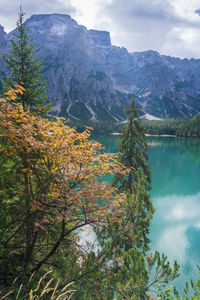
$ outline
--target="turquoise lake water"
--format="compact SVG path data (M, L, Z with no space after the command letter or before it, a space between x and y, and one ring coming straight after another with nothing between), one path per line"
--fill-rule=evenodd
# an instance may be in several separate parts
M186 280L190 278L197 279L198 273L196 265L200 265L200 142L193 140L179 139L171 137L147 137L151 147L149 153L150 165L152 172L152 184L153 188L151 194L154 206L156 209L152 222L150 235L152 252L154 249L166 254L172 263L175 258L180 265L181 277L177 279L174 283L179 289L182 289ZM119 136L99 136L95 138L105 146L107 152L116 152L119 142Z

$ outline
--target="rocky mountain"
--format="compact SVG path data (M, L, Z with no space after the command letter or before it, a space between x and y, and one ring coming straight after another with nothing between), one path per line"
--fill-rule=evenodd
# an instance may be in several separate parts
M4 27L0 25L0 79L5 79L6 73L5 75L6 70L4 65L4 61L2 57L2 55L4 52L6 48L6 39L7 35L5 31L4 32Z
M0 25L0 51L5 47L6 43L6 34L4 30L3 26Z
M52 113L75 119L102 121L106 120L115 121L122 121L125 117L123 108L130 103L130 99L134 95L137 103L144 112L155 116L172 118L179 117L191 117L200 111L200 60L194 59L182 59L165 56L153 51L130 53L124 48L112 46L109 32L104 31L90 30L80 25L68 15L56 14L47 14L45 15L34 15L26 21L27 30L31 38L31 43L35 44L36 56L44 61L43 74L48 81L48 88L49 100L54 102ZM13 32L6 34L0 25L0 54L9 51L9 39L13 37ZM0 57L0 64L1 78L5 77L6 70Z

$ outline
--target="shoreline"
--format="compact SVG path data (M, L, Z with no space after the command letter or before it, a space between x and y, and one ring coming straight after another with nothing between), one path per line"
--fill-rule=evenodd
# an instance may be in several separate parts
M122 133L118 132L112 132L114 133L110 133L110 135L122 135Z
M153 134L145 134L145 136L154 137L154 136L157 137L176 137L176 135L163 134L159 135ZM118 132L112 132L114 133L110 133L110 135L122 135L122 133Z
M163 134L159 135L153 134L145 134L145 136L149 136L152 137L150 136L154 137L152 136L159 137L176 137L176 135Z

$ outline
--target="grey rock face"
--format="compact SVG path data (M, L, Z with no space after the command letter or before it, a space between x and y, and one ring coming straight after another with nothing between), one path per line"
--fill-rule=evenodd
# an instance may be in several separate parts
M5 73L6 71L4 64L4 60L2 56L2 54L3 54L6 47L6 34L4 30L4 27L0 25L0 81L1 79L5 79L6 75ZM2 85L1 82L1 80L0 82L0 90Z
M135 95L136 101L143 111L159 117L189 117L200 111L200 60L194 59L189 60L163 56L154 51L130 53L124 48L112 46L109 32L93 30L87 30L86 27L79 25L69 15L51 14L49 15L34 15L26 21L27 30L31 37L31 43L35 44L36 56L44 61L43 74L48 81L48 88L49 100L54 102L52 113L75 119L104 121L105 120L122 121L125 117L123 110L130 102L131 96ZM13 31L6 36L1 26L0 29L0 51L0 55L8 50L8 41L13 35Z
M90 30L88 31L89 35L90 41L92 41L94 44L102 46L111 46L111 44L110 33L105 31Z
M5 49L6 41L6 34L4 30L4 27L0 25L0 53L3 49L4 47Z
M44 66L43 70L44 76L48 81L48 88L49 100L55 103L52 113L76 119L89 120L114 120L118 121L123 120L124 116L122 107L129 102L126 94L122 94L118 95L118 92L114 89L112 80L107 71L105 64L105 56L102 50L107 47L111 47L109 32L101 32L93 30L88 31L84 26L80 26L69 15L62 15L54 14L52 15L40 15L32 16L26 23L28 31L31 37L31 42L35 44L37 56L44 61Z

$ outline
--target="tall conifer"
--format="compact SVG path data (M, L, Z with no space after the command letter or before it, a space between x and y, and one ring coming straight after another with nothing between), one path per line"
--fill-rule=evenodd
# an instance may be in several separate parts
M119 149L120 155L120 161L127 167L132 169L126 177L120 174L116 174L114 178L113 185L116 185L120 191L127 191L131 194L133 191L133 183L138 180L136 170L139 168L146 178L146 188L150 190L151 186L151 175L150 168L148 165L148 151L149 147L145 137L145 131L141 125L141 121L138 117L138 112L135 107L134 99L131 100L131 106L126 108L125 110L128 119L126 124L123 129L123 133L121 137Z
M145 135L145 131L141 125L141 121L138 117L138 112L135 107L134 99L132 99L130 107L126 108L127 118L127 124L124 126L119 148L120 158L120 162L130 169L130 172L125 176L121 174L115 174L113 185L117 187L120 192L127 192L127 211L130 219L133 224L134 231L134 235L137 235L140 248L147 250L149 241L148 237L150 222L154 211L149 192L151 188L151 172L148 163L148 153L149 147Z
M9 73L9 75L6 80L3 84L4 90L8 90L16 84L23 84L25 90L24 94L18 97L18 101L22 103L24 110L30 109L33 111L42 106L47 100L46 90L45 89L46 85L46 81L42 80L42 76L41 72L42 64L39 60L35 58L34 45L30 45L30 38L27 33L26 29L26 25L23 23L25 14L22 10L20 5L19 19L18 17L16 32L14 35L14 38L10 40L10 53L4 56Z

